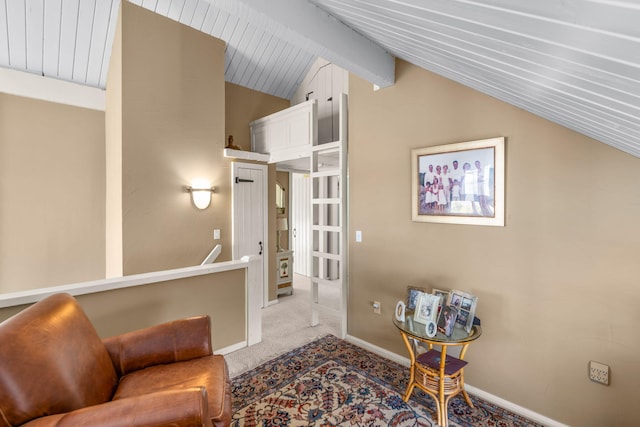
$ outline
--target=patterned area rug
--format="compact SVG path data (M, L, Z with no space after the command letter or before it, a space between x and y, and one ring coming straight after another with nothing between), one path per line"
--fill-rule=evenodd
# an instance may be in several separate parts
M408 368L381 357L341 339L329 335L281 356L233 379L233 426L402 426L437 426L434 399L416 389L409 402L405 403L402 399L408 380ZM471 395L475 409L469 408L462 397L454 397L449 404L449 425L453 427L503 427L542 426Z

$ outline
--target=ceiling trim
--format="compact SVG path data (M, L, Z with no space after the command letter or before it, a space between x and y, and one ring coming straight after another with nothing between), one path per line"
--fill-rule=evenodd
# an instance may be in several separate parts
M65 81L41 76L24 72L24 71L0 68L0 93L3 93L51 102L102 111L106 110L106 94L105 90Z

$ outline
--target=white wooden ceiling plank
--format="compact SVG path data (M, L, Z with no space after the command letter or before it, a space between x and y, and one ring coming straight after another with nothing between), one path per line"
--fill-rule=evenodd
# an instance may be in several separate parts
M296 49L295 54L293 57L292 64L286 68L284 77L276 90L282 98L289 99L293 96L304 75L303 72L308 66L312 56L301 49Z
M9 57L9 42L8 29L7 6L7 0L0 0L0 64L5 64L8 66L10 62Z
M247 55L242 64L238 66L238 69L242 71L241 75L236 79L239 85L247 87L251 87L252 78L259 65L261 67L267 47L273 36L264 32L260 29L256 29L255 35L256 40L254 40L255 46L253 53L251 55Z
M96 5L95 1L87 0L82 0L80 4L78 15L78 22L76 36L76 44L73 69L73 80L82 83L86 82L89 59L89 54L91 47L92 38L95 16L95 9Z
M637 63L640 56L640 51L637 47L637 43L618 33L606 32L573 24L550 20L540 16L528 15L516 13L511 9L493 8L487 8L485 4L467 1L431 0L409 3L393 3L393 9L389 9L389 2L385 0L372 0L367 2L368 6L377 7L387 13L402 14L410 20L414 17L431 17L435 20L446 19L452 19L456 21L456 25L464 26L464 22L544 42L554 46L564 47L573 50L584 52L590 52L595 55L620 61ZM640 15L637 11L634 18L629 22L636 26L640 19Z
M76 40L79 9L79 0L64 0L62 4L60 39L59 64L58 69L58 77L69 81L73 81L73 68L75 57Z
M158 0L155 5L153 11L163 16L168 16L169 11L171 4L171 0Z
M443 11L430 9L426 12L426 7L397 6L394 2L393 9L389 9L389 2L384 0L373 0L360 8L349 6L354 3L363 4L359 1L339 4L339 9L348 24L356 25L362 32L360 15L371 14L377 15L374 22L366 25L363 34L370 36L366 29L375 28L377 24L392 20L419 28L438 23L444 25L474 34L536 50L552 52L569 57L577 57L579 61L584 61L588 64L606 64L608 71L616 73L618 69L625 73L638 74L637 65L640 61L640 49L638 40L629 40L585 30L558 25L552 29L553 24L533 22L528 25L520 23L517 31L486 23L496 23L505 21L505 25L514 26L503 13L496 16L482 16L482 22L471 19L465 19L465 15L457 9L453 10L449 2L442 6ZM339 10L333 0L324 0L323 4L331 5L331 10ZM440 1L419 2L421 6L435 3L441 5ZM379 39L372 38L384 47L385 43ZM459 12L460 16L452 13Z
M407 46L411 43L421 51L438 51L444 57L455 57L473 61L481 66L497 69L519 75L529 80L534 84L543 84L565 92L570 96L580 96L593 102L600 103L611 106L616 105L617 108L630 114L638 115L640 111L640 93L634 92L621 93L620 91L592 84L583 80L579 80L570 75L563 76L555 70L544 67L541 62L528 61L523 58L527 55L504 55L499 51L489 51L483 45L459 40L453 43L446 39L441 40L435 35L421 39L412 35L409 31L406 36L396 35L398 45ZM640 87L637 83L636 90Z
M239 24L239 20L237 17L230 15L227 20L224 27L221 32L219 38L223 40L230 40L231 36L234 35L236 28ZM229 43L226 44L229 46Z
M44 4L44 12L43 49L43 75L51 77L57 77L58 73L60 42L62 0L47 0Z
M124 1L129 1L131 3L141 7L145 7L143 5L143 0L126 0Z
M510 80L488 76L486 70L467 66L463 63L452 61L444 62L434 58L413 58L423 62L423 68L470 87L508 103L532 112L526 105L535 105L539 109L541 105L550 105L550 110L557 116L565 117L570 116L579 121L586 122L590 120L596 127L617 129L619 136L634 140L640 139L640 123L636 120L627 120L613 112L590 105L551 93L533 89L525 85ZM490 82L498 82L494 84ZM546 116L550 120L555 121Z
M633 37L640 37L640 10L639 3L607 1L603 2L582 0L565 0L561 2L554 0L543 0L514 2L513 0L483 0L483 2L473 2L482 7L495 7L511 10L518 13L542 17L546 19L559 21L574 25L597 29L601 31L616 33Z
M220 10L213 24L211 29L210 34L220 39L225 40L222 36L223 32L227 26L228 22L231 18L230 14L225 11Z
M26 67L30 72L34 72L42 75L43 69L43 60L44 4L44 0L26 0Z
M262 23L267 26L266 30L300 48L307 49L313 54L321 56L346 69L354 71L383 88L394 83L395 64L392 57L381 48L329 15L319 8L306 1L272 0L268 2L260 0L218 0L217 5L221 8L238 14L256 25Z
M264 32L248 24L242 39L238 45L237 51L242 53L234 57L233 61L225 75L226 79L237 84L247 67L248 62L252 59L256 52L260 39L264 38Z
M113 4L115 0L101 0L96 2L94 17L94 23L91 34L91 40L87 66L86 79L86 83L94 87L100 87L100 78L103 67L103 63L105 51L107 45L112 6L113 8L118 6Z
M6 3L7 25L7 30L9 45L8 49L9 55L9 66L13 68L25 70L27 66L26 55L26 9L24 1L9 1Z
M464 56L443 56L435 53L421 60L427 64L455 64L456 68L476 78L482 75L487 82L500 82L501 86L511 88L513 93L520 94L530 93L535 94L538 98L555 99L562 103L564 107L570 109L581 108L583 114L591 114L595 117L617 117L619 121L623 121L630 124L637 123L640 130L640 124L637 120L638 108L625 108L626 106L613 102L600 102L599 96L582 96L566 92L552 85L547 85L540 81L528 79L520 73L512 73L497 67L486 67L479 63L475 63Z
M243 20L238 20L232 32L228 38L224 38L223 40L228 40L227 45L226 54L227 58L225 70L225 76L229 72L233 72L235 64L234 59L239 47L242 45L242 41L244 38L248 27L248 23Z
M138 1L143 8L150 10L155 11L157 7L157 0L142 0L140 3L140 0L138 0ZM122 0L125 1L127 0ZM117 0L119 1L121 0Z
M171 0L167 14L165 16L175 21L179 21L181 15L185 5L185 0Z
M283 56L284 60L279 63L278 70L272 83L266 90L267 93L273 94L276 96L284 97L280 90L282 81L287 77L287 73L294 61L295 60L297 48L293 48L289 47L285 52Z
M482 81L473 79L469 75L462 73L435 66L433 72L451 79L459 83L494 97L536 115L578 132L636 156L640 156L640 151L637 144L628 143L635 140L632 138L627 138L616 131L608 131L598 123L593 126L584 125L581 119L575 121L566 118L561 113L559 116L557 108L545 108L541 107L538 99L527 100L522 98L514 98L514 93L505 90L499 86L492 86ZM619 143L624 140L624 144Z
M257 83L261 75L265 74L267 60L271 55L277 44L277 38L276 38L269 34L265 33L261 40L257 50L258 54L253 57L254 61L252 61L250 67L251 71L246 73L246 76L244 81L246 86L250 88L257 88Z
M99 80L99 88L106 88L106 84L108 76L110 61L118 18L119 10L121 6L121 0L111 0L112 5L110 12L108 30L103 51L103 57Z
M189 26L193 19L196 8L198 4L198 0L186 0L183 7L179 18L179 22L185 25Z
M273 38L274 45L273 50L271 50L268 57L265 57L265 61L263 63L263 67L260 68L260 74L254 86L256 90L267 93L265 87L273 80L274 68L278 64L287 43L276 37ZM262 71L267 69L267 72Z
M272 55L269 59L269 74L267 78L263 80L258 89L262 92L270 94L275 94L270 90L276 80L279 79L283 63L286 61L290 48L289 44L285 41L279 38L278 48L275 49Z
M639 74L637 64L627 64L622 61L605 58L586 52L581 52L555 45L551 45L545 41L532 39L519 34L511 33L505 33L497 29L475 24L474 22L461 21L454 17L438 15L413 16L399 15L395 12L366 10L359 9L355 11L351 10L349 5L340 3L341 13L345 13L346 21L358 26L363 33L386 48L393 53L392 47L385 41L389 35L387 31L400 31L404 28L411 28L411 33L423 34L427 31L448 28L452 31L460 33L458 37L467 39L482 38L483 45L491 41L495 43L516 46L523 51L537 52L541 54L563 58L570 58L573 62L596 68L600 68L614 75L619 75L636 80ZM636 42L636 50L640 52L640 42ZM384 26L386 31L379 31ZM331 4L331 0L326 1Z
M213 35L212 33L214 25L217 20L220 13L220 10L212 6L210 6L207 11L202 24L200 28L201 31L207 34Z
M203 0L198 0L197 4L194 11L193 16L191 20L188 25L198 30L202 31L202 26L209 10L212 6L207 2Z

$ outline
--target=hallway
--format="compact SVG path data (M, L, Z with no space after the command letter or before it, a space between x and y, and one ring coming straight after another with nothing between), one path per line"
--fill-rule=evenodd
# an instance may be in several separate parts
M339 315L324 310L320 312L320 324L314 327L310 326L310 281L308 277L295 274L293 278L294 293L290 296L282 294L279 298L279 302L262 310L262 341L258 344L238 350L225 356L229 369L230 377L234 377L282 354L328 334L332 334L339 337L340 331ZM319 302L324 306L339 309L340 288L327 285L319 289Z

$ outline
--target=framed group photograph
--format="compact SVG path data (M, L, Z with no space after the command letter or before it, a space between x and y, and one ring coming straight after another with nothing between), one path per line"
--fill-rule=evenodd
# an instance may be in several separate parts
M423 222L500 226L504 226L504 214L505 162L504 137L435 146L412 150L411 158L412 164L412 221Z
M478 297L458 290L451 290L449 296L448 305L456 308L457 310L456 325L464 329L468 334L471 330L475 314Z

